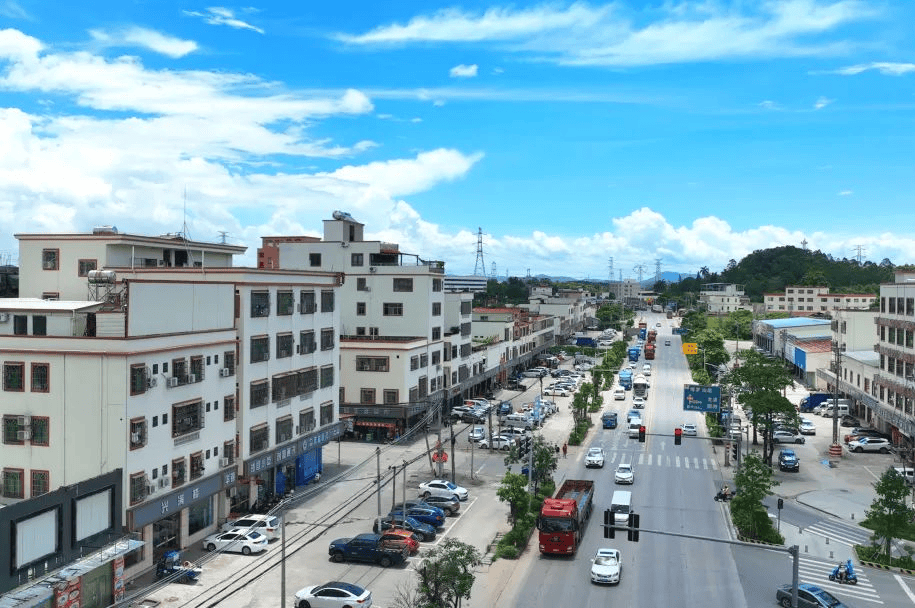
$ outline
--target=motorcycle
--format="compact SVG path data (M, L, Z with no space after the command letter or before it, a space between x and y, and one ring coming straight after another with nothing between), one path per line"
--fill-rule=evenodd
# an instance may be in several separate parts
M854 571L852 562L849 558L844 564L842 563L838 564L829 575L829 581L838 582L841 584L848 584L853 585L857 584L857 577ZM840 570L844 568L844 575L840 576Z
M726 497L722 491L720 491L716 494L714 498L715 501L722 501L726 502L731 500L736 495L737 491L736 489L729 492Z

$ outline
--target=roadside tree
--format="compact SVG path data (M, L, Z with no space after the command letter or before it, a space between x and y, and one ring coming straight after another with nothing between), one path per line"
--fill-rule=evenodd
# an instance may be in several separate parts
M497 496L501 502L508 502L510 509L510 517L512 521L516 520L518 516L527 512L530 499L530 495L527 490L528 482L527 476L510 472L506 472L497 491Z
M460 608L464 599L470 599L475 576L474 570L481 562L481 555L475 547L452 538L447 538L440 545L425 552L424 558L416 569L418 580L414 590L404 586L398 587L393 604L397 608Z
M749 539L781 543L782 539L773 526L762 500L771 493L773 488L780 483L773 479L772 469L761 460L754 452L744 458L742 466L735 474L734 479L736 493L729 503L733 522L742 537Z
M890 467L879 479L874 485L876 494L870 509L866 512L867 520L874 532L874 541L880 540L882 547L882 551L887 557L891 557L891 548L893 539L900 537L915 515L915 511L905 503L909 490L905 478L894 469Z

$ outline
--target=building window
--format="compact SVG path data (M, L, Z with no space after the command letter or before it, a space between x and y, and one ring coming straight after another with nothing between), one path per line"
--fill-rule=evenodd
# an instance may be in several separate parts
M320 387L325 388L332 387L334 382L334 370L333 366L325 366L320 369Z
M439 302L433 302L432 305L432 315L435 316L440 316L442 312L442 304Z
M235 461L235 446L234 441L226 441L223 445L223 458L227 459L229 464L233 464Z
M136 395L145 393L147 389L147 367L143 364L131 365L130 372L130 395Z
M357 326L356 329L356 336L366 336L366 328L363 326Z
M3 387L5 391L24 392L24 363L5 363L3 369Z
M293 419L291 415L276 419L275 440L277 445L281 444L292 439L293 435Z
M27 327L28 321L28 317L24 315L13 315L13 331L14 335L27 335L28 332Z
M291 372L278 375L272 377L272 401L277 402L289 399L296 394L297 384L297 372Z
M229 374L230 376L235 374L235 353L232 351L226 351L223 356L223 364L225 369L229 370Z
M223 405L224 421L229 421L234 420L235 416L236 404L236 400L234 395L224 397L223 401Z
M142 502L147 495L147 479L145 473L135 473L130 475L129 484L129 495L130 504L133 505Z
M357 291L368 291L367 280L365 277L357 277Z
M312 267L321 267L321 253L309 253L309 265Z
M79 259L78 262L78 277L88 277L89 272L97 269L97 260L93 259Z
M269 447L269 426L266 424L262 424L250 429L249 436L249 440L252 453L263 451Z
M205 468L203 452L199 451L190 455L190 479L193 480L203 477Z
M43 315L34 315L32 318L32 334L38 336L43 336L47 335L47 317Z
M308 433L316 428L315 419L315 414L313 408L308 408L310 409L299 411L299 426L298 433L301 434Z
M432 330L432 340L440 340L441 338L441 327L433 327Z
M440 279L433 279L432 284L432 291L435 292L441 292L443 287L443 281Z
M266 336L251 337L251 363L265 362L265 361L269 360L269 337Z
M55 271L59 270L59 249L42 249L42 269L45 270Z
M320 409L320 423L322 427L333 422L333 403L331 402L321 404Z
M376 337L380 336L379 335L379 328L377 327L369 327L369 336Z
M415 355L411 357L410 362L410 370L413 371L417 370L419 367L419 356Z
M367 309L366 304L365 302L357 302L356 305L356 312L357 316L365 316L366 314Z
M364 265L364 257L362 253L351 253L351 265L355 267L360 267Z
M399 403L399 391L391 389L385 389L383 392L383 399L385 405L391 405Z
M3 444L24 445L24 440L19 438L20 425L19 424L19 417L7 415L3 417Z
M437 365L441 363L441 352L437 350L432 352L431 359L433 365Z
M314 367L308 369L298 371L296 375L297 380L296 387L296 391L298 395L306 395L313 392L317 389L317 371Z
M372 388L362 388L360 391L360 404L367 405L371 405L375 404L375 397L376 391Z
M294 310L294 299L292 291L281 291L277 293L277 316L287 316L293 314Z
M276 358L286 358L292 356L293 346L293 335L289 333L287 334L281 334L277 336Z
M23 483L24 469L3 468L3 497L8 498L24 498L24 485Z
M300 331L300 350L301 354L310 354L316 352L316 343L314 333L314 331Z
M428 367L428 363L429 357L427 353L422 353L420 356L420 362L419 364L421 368L425 368Z
M253 382L250 385L250 407L253 408L264 406L269 403L269 383L266 379Z
M185 359L176 359L172 361L172 377L177 378L180 384L185 384L188 382L187 371L187 365Z
M413 278L393 278L393 292L413 292Z
M49 392L49 364L45 363L31 363L31 392L36 392L45 393Z
M321 313L329 313L334 311L335 301L335 296L334 291L330 290L322 290L321 295Z
M50 418L43 416L32 416L30 419L30 431L29 435L31 444L34 446L49 446L49 430Z
M172 487L183 485L187 480L186 459L182 457L183 458L173 459L171 464L172 466L171 478L172 482Z
M190 359L190 375L189 382L203 382L205 374L204 367L204 359L202 355L197 356L192 356Z
M330 329L321 329L321 351L332 350L334 347L334 331L331 327Z
M403 316L403 303L383 303L383 316Z
M308 291L304 290L300 292L300 314L313 314L316 309L315 291Z
M204 419L203 404L202 399L191 403L176 405L172 406L172 437L179 437L194 432L198 431L204 427Z
M147 422L144 416L137 418L131 419L130 423L129 432L130 432L129 441L130 450L139 449L147 445Z
M208 527L213 524L213 508L211 499L206 499L189 507L188 512L188 534L192 535Z
M251 292L251 306L250 315L252 318L265 317L269 317L270 303L269 292L263 291Z
M377 372L389 372L389 357L356 356L356 371Z

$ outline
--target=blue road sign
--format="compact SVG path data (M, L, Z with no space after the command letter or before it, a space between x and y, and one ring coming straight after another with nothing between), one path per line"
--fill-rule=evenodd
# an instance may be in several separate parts
M720 395L720 386L692 385L688 384L684 386L684 393L683 410L688 411L711 412L719 412L721 400Z

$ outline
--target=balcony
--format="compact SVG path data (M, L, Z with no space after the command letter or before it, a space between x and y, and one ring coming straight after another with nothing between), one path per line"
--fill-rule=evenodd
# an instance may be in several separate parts
M196 441L200 438L200 431L195 431L197 432L190 433L174 439L174 445L175 447Z

